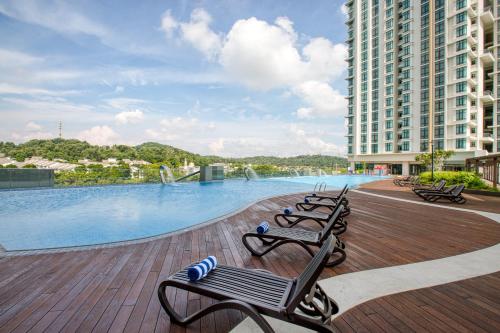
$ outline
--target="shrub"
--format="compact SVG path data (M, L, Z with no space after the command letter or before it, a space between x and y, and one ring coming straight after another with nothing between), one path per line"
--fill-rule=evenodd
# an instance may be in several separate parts
M489 186L485 184L483 180L476 174L472 172L456 171L434 171L434 180L436 181L445 180L447 185L447 186L457 184L465 184L466 188L475 189L489 189ZM420 174L421 181L425 183L431 183L431 172L427 171Z

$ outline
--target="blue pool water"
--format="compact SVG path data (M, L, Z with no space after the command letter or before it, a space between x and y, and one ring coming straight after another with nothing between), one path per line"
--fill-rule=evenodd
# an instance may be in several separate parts
M301 177L268 179L255 181L235 180L227 180L223 182L203 183L193 182L170 185L152 184L134 185L82 187L75 188L8 191L0 191L0 244L9 251L66 247L98 244L129 240L153 236L181 229L222 216L262 198L282 194L311 191L317 182L326 182L329 189L341 188L346 183L352 187L381 178L368 176L324 176L322 177Z

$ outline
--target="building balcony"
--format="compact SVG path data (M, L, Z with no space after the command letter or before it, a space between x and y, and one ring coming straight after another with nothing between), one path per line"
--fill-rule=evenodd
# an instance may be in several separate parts
M495 100L495 99L492 92L490 91L484 91L482 95L480 97L481 102L483 102L483 104L492 104Z
M477 45L477 40L476 36L470 35L469 36L468 34L467 39L469 43L469 44L473 45Z
M492 52L488 50L485 50L480 57L480 59L483 63L483 64L487 65L492 64L496 61L495 60L494 56Z
M473 77L469 77L467 80L468 83L473 86L477 86L477 81L475 76Z
M345 22L347 24L349 24L353 22L354 20L354 15L350 16L349 16Z
M494 22L494 16L491 7L487 7L489 8L484 8L483 12L480 17L484 25L492 25Z
M478 7L470 5L472 6L468 6L467 10L468 14L471 18L477 17L477 13L476 8Z
M495 141L493 135L494 134L487 133L483 133L483 135L480 139L480 141L484 142L488 142L493 143Z
M477 58L477 56L478 56L475 48L468 48L467 53L469 57L473 58Z

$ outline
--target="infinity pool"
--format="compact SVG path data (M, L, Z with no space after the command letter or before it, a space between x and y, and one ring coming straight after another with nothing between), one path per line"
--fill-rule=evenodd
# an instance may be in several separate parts
M323 182L328 184L328 189L342 188L346 183L352 187L382 178L369 176L324 176L322 177L307 177L277 178L253 181L237 180L227 180L223 182L203 183L193 182L170 185L155 184L87 187L9 191L0 191L0 243L7 251L42 249L89 245L131 240L163 234L185 228L222 216L260 199L271 196L300 192L312 191L316 183Z

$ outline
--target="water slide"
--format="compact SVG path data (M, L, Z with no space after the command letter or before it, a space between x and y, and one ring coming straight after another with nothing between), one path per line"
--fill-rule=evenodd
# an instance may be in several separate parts
M160 174L161 180L163 184L171 183L180 181L200 173L200 171L197 171L187 175L181 177L177 179L175 179L171 170L168 166L164 165L160 166Z
M200 170L196 171L192 173L181 177L175 180L175 182L177 182L185 179L200 173Z

